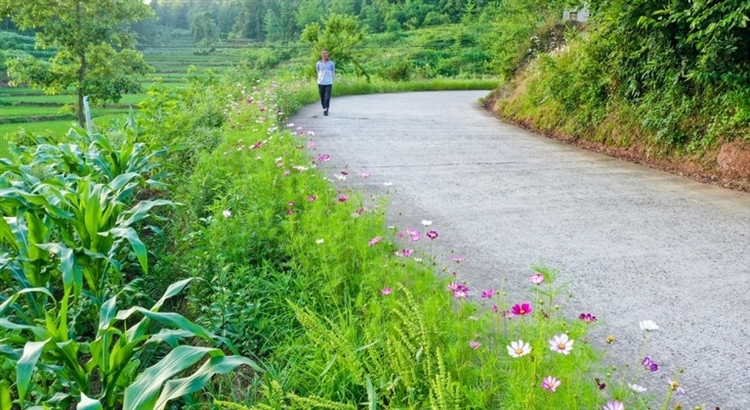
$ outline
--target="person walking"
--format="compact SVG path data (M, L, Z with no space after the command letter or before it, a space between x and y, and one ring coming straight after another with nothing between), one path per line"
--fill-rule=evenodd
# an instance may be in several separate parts
M316 64L316 70L318 78L318 83L320 99L322 106L324 116L327 116L330 104L330 100L333 82L335 74L335 65L333 61L329 60L329 54L328 50L322 50L321 55L321 59Z

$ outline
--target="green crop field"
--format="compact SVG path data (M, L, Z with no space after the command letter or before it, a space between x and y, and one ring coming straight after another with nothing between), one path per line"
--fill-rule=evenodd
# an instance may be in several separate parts
M142 93L123 95L122 99L116 103L109 102L105 105L92 104L91 109L95 124L105 126L113 119L119 118L131 108L136 109L138 104L145 99L147 90L159 82L168 88L179 88L185 85L185 80L189 67L193 66L198 69L197 76L203 76L202 71L206 69L219 72L235 65L244 58L245 50L234 47L230 49L219 49L214 53L207 55L194 55L188 47L175 49L145 49L144 55L147 62L155 70L142 78ZM76 97L72 91L57 95L46 95L40 90L24 87L0 87L0 136L22 129L31 133L40 133L45 132L66 133L76 116L63 108L76 103Z

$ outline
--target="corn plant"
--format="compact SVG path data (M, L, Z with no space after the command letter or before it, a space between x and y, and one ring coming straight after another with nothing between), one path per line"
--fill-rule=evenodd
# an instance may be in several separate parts
M34 389L37 404L51 405L69 408L72 403L77 403L77 409L112 409L121 407L126 410L163 409L169 401L197 391L207 384L213 375L226 373L243 364L260 371L257 365L249 359L238 356L226 356L220 349L179 344L185 339L196 337L212 343L219 338L177 313L163 313L158 311L166 300L180 293L191 280L187 279L171 285L160 299L149 309L137 306L117 311L117 296L110 297L101 307L95 335L91 338L76 334L68 325L69 296L72 290L72 281L66 281L60 301L45 288L26 288L12 295L0 305L0 327L8 331L0 341L0 354L16 363L16 389L18 406L26 409L29 392ZM24 318L14 313L24 309L17 304L20 297L30 293L38 293L51 304L42 318ZM138 374L142 362L141 358L152 354L164 344L174 348L159 361ZM209 357L200 368L183 377L176 377L205 357ZM162 326L158 332L152 332L154 323ZM131 325L140 316L136 324Z

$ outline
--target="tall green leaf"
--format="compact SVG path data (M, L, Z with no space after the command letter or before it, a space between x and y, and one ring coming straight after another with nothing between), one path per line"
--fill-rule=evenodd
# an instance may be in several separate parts
M50 339L42 341L28 341L24 347L22 356L17 363L17 382L16 380L19 398L19 402L23 407L23 405L33 371L40 356L45 346L49 341Z

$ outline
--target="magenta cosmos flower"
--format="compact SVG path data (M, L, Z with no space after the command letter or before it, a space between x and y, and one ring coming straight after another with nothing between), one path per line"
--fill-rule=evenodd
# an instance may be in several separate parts
M486 298L489 299L493 297L495 293L495 291L494 289L490 289L488 290L482 291L481 296L482 298Z
M644 357L642 364L645 368L651 372L655 372L658 371L658 364L648 357Z
M382 237L380 236L376 236L368 242L369 247L370 246L373 246L378 243L382 240Z
M511 311L514 315L519 316L523 316L528 314L532 312L533 309L529 303L520 303L522 304L517 304L512 307Z
M429 239L435 239L438 237L438 233L435 230L431 230L427 232L426 235Z
M326 162L330 160L331 158L332 157L328 154L322 154L317 158L318 160L318 162Z
M544 377L541 387L551 392L555 392L558 387L559 387L561 383L560 380L552 376L547 376L545 379Z
M598 319L597 318L589 313L582 313L579 315L579 319L585 322L590 323L594 322Z

